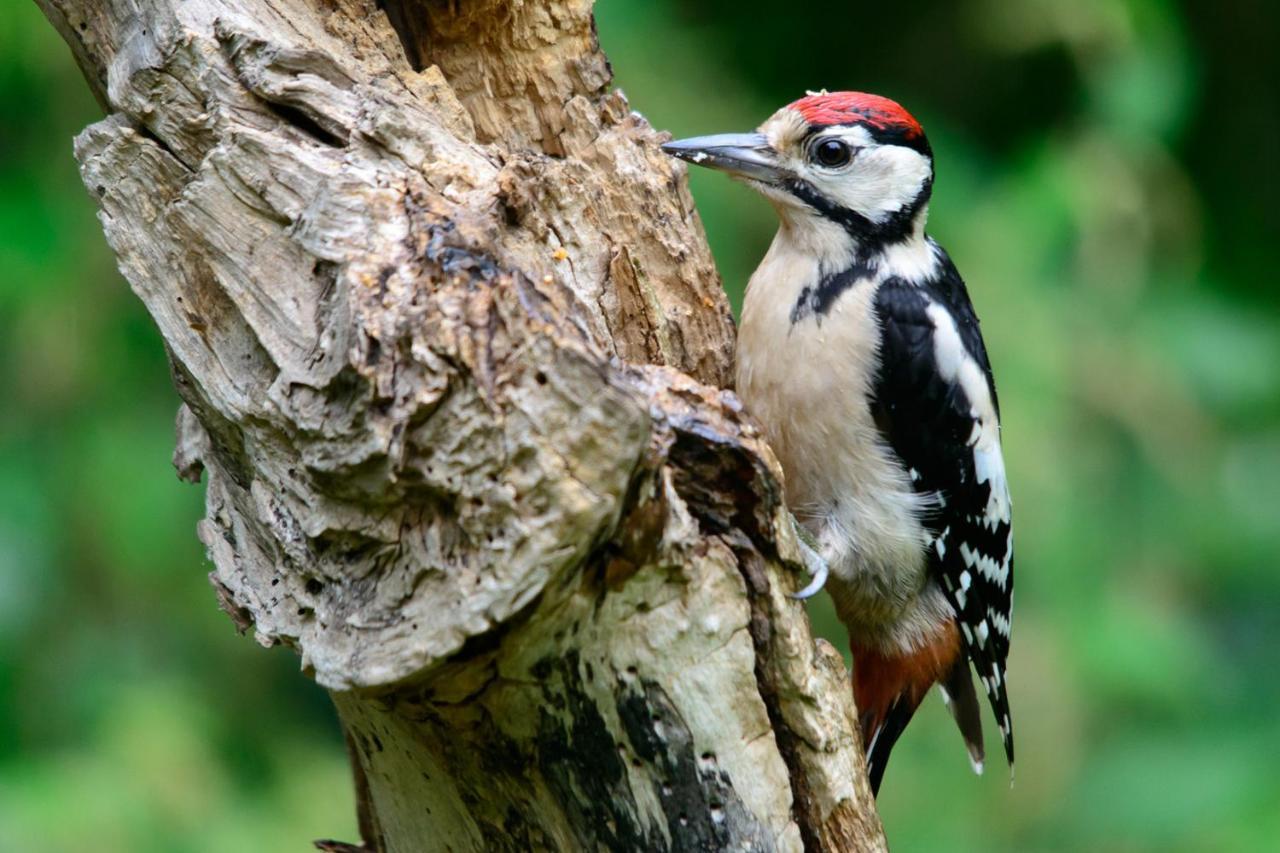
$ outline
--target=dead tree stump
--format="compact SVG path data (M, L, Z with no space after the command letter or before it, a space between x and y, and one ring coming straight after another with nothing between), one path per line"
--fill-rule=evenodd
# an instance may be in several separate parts
M857 740L854 708L839 655L811 637L803 608L786 597L799 581L775 462L729 391L734 326L680 167L658 151L659 136L610 84L586 0L36 0L68 43L108 116L79 135L74 149L120 268L163 334L180 398L176 465L183 478L207 480L207 515L200 525L222 607L263 645L288 644L336 702L356 764L365 847L377 850L875 850L885 848Z

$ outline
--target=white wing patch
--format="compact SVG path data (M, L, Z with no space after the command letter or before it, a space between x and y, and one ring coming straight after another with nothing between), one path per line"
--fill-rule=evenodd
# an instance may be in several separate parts
M1000 428L993 397L984 372L964 345L951 314L943 306L931 301L925 311L935 326L934 349L938 371L945 380L960 385L971 405L975 424L968 442L973 449L975 473L979 482L989 484L990 495L985 512L990 521L1009 522L1011 517L1010 500L1000 441Z
M1010 521L1010 501L1006 473L998 437L993 446L987 449L974 448L975 470L978 481L990 485L990 495L986 509L986 515L990 518L1006 522Z

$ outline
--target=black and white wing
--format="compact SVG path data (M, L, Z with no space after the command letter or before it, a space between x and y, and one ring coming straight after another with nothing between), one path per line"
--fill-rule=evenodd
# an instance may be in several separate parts
M941 249L935 247L939 258L938 273L929 281L914 284L891 276L880 285L874 302L881 333L880 372L875 386L873 408L878 427L910 473L917 492L937 494L939 509L923 521L931 537L930 568L955 612L966 653L988 695L1011 767L1013 760L1012 728L1004 674L1009 647L1013 575L1011 507L1001 447L998 399L977 319L960 275Z

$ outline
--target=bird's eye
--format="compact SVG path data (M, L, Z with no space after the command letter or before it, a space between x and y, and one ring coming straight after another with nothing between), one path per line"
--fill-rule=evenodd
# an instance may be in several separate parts
M811 153L812 159L824 167L836 168L846 165L852 157L853 149L846 143L841 140L829 138L820 141L815 144Z

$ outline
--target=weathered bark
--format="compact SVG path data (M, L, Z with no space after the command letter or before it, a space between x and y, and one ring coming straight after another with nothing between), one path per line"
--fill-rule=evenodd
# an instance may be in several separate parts
M786 596L798 579L775 463L728 391L733 325L679 166L657 151L658 136L609 85L609 67L596 42L588 0L38 0L68 43L109 116L78 137L75 151L121 269L164 335L181 406L175 463L184 479L207 477L207 517L200 525L222 606L263 644L297 648L306 671L332 692L356 761L366 845L377 850L598 849L883 849L881 831L868 790L841 659L811 637L802 607Z

